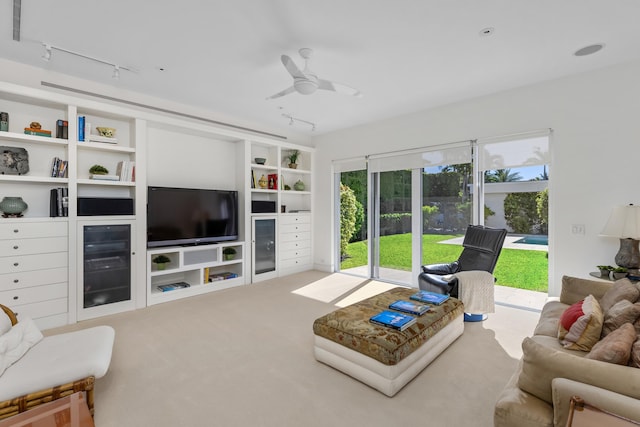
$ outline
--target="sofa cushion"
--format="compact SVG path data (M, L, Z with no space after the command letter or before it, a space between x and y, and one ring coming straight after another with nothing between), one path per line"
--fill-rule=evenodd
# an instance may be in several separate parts
M636 368L640 368L640 338L638 338L634 343L632 346L630 358L629 362L629 366L631 366Z
M640 297L640 291L627 277L614 282L610 289L603 296L600 301L602 311L606 313L610 309L618 302L622 300L627 300L633 303Z
M558 337L566 348L574 350L590 351L593 346L600 338L604 317L602 311L598 302L593 295L589 295L585 299L574 304L565 310L560 319L558 327Z
M15 325L6 333L0 337L0 375L2 375L6 369L22 358L25 353L44 337L31 318L25 318Z
M557 340L558 334L558 326L560 317L569 306L558 301L549 301L544 305L537 325L534 331L534 335L541 335L553 337Z
M635 398L640 398L640 370L631 369L627 366L622 366L584 358L549 348L528 337L523 340L522 346L523 352L522 369L518 379L518 386L523 390L551 404L552 400L552 390L551 383L554 378L566 378L603 388Z
M603 297L608 290L612 287L612 283L608 282L585 279L568 276L563 276L562 281L562 285L560 297L560 302L569 305L573 304L583 299L588 295L594 295L598 300Z
M622 365L627 365L630 357L632 346L637 337L635 329L631 323L625 323L619 328L610 333L604 338L594 345L590 353L585 356L587 358Z
M640 316L640 303L633 303L628 300L621 300L611 307L608 311L604 313L604 322L601 337L604 337L626 323L630 323L633 324Z

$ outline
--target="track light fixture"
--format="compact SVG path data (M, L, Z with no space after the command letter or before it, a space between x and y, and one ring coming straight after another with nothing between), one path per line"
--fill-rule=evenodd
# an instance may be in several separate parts
M283 113L282 116L289 119L289 125L293 125L295 122L299 122L304 123L311 126L311 130L314 131L316 130L316 126L315 123L305 120L294 117L288 114Z
M50 61L52 53L52 49L51 45L45 44L43 44L45 48L45 53L43 54L42 59L47 62Z
M62 52L83 58L100 63L108 65L113 67L113 71L112 78L119 79L120 75L120 70L124 70L136 73L138 72L136 69L119 65L112 62L73 51L46 43L43 42L42 44L45 49L45 53L43 54L42 59L46 61L50 61L52 56L52 51L54 50Z

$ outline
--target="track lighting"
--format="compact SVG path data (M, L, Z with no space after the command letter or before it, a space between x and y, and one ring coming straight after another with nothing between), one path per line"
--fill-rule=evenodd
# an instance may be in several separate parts
M282 116L289 119L289 124L290 126L294 124L294 122L299 122L307 124L311 126L311 130L314 131L316 130L316 125L312 122L294 117L288 114L283 113Z
M43 44L45 48L45 53L43 54L42 59L47 62L50 61L52 53L52 49L51 45L45 44Z
M42 57L43 61L50 61L52 55L52 51L55 50L83 58L100 63L108 65L113 67L113 71L112 76L113 79L119 79L120 75L120 70L124 70L136 73L139 71L130 67L126 67L116 64L112 62L80 53L76 52L49 44L44 42L41 44L45 47L45 51Z

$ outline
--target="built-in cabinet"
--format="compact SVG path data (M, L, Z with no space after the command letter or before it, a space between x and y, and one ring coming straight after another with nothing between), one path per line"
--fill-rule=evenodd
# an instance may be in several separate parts
M313 149L274 138L258 136L204 123L37 89L0 82L0 111L9 114L8 131L0 131L0 147L3 157L0 166L0 197L20 197L29 205L20 217L0 218L0 302L33 319L42 327L47 328L258 281L311 268L313 163ZM240 235L237 241L194 247L146 248L146 197L149 166L155 181L151 184L189 187L188 155L198 156L200 169L225 162L224 188L238 190L240 202ZM105 214L85 211L84 201L95 199L132 199L134 208L132 213ZM172 261L164 271L150 260L157 254L166 254ZM33 127L32 122L38 122L42 130L51 131L51 137L24 133L24 128ZM117 129L112 140L96 137L98 126ZM90 168L96 164L105 167L112 179L91 175ZM163 147L160 164L148 165L147 149L158 157L159 146ZM296 167L289 167L288 156L295 149L300 151ZM185 282L188 287L163 292L161 286ZM193 184L193 188L221 188L215 181ZM224 248L235 248L235 259L226 259ZM190 152L186 135L192 135L197 146ZM215 143L227 154L225 158L216 157ZM79 125L83 120L87 124L83 142ZM17 158L21 163L22 170L15 169L13 163ZM66 126L64 134L57 129L63 122ZM170 180L168 170L179 179ZM266 202L257 207L252 202ZM165 153L174 148L179 152Z

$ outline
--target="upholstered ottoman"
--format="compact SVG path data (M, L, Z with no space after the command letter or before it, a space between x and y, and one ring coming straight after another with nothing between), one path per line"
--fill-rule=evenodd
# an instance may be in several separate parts
M406 300L418 290L406 288L395 288L391 290L335 311L315 320L313 327L315 338L314 354L317 360L345 373L391 397L409 382L463 333L464 326L463 319L464 310L463 305L458 299L451 298L439 306L432 306L428 312L418 318L417 322L401 332L387 327L374 325L368 321L371 316L388 308L389 304L399 299Z

